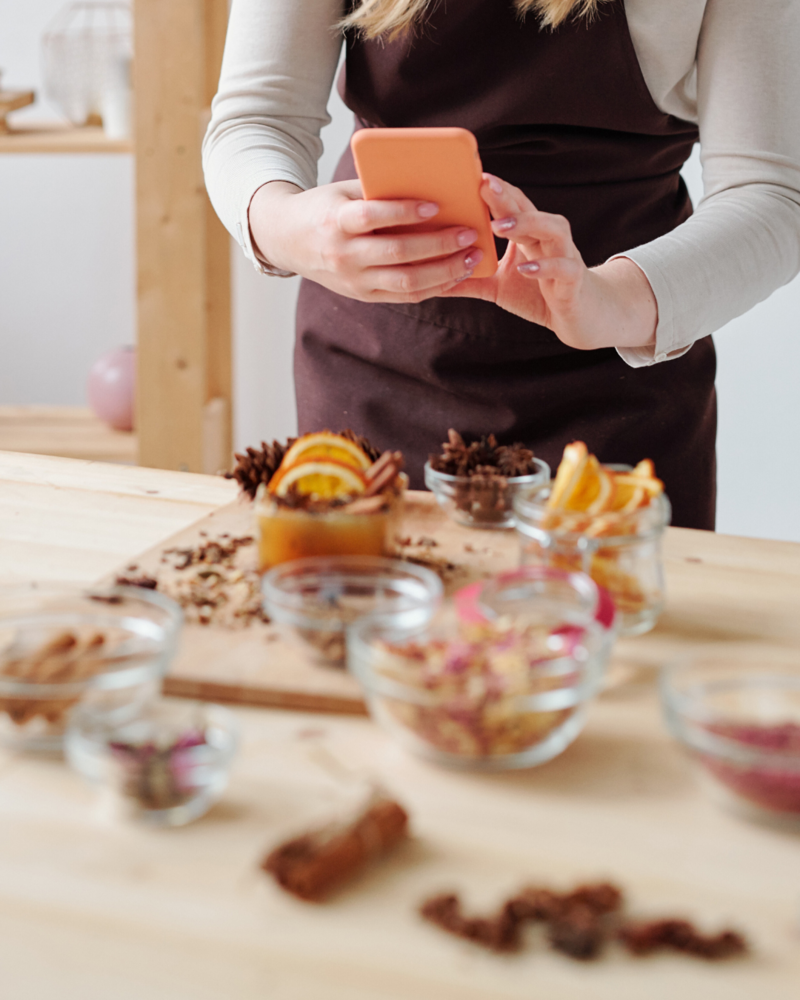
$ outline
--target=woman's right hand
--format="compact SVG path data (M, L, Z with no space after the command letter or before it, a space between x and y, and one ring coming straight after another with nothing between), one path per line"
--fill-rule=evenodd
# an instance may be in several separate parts
M439 206L418 200L364 201L359 180L326 184L306 191L289 182L275 181L258 188L249 207L250 229L257 252L271 265L297 273L349 298L374 302L415 303L444 293L471 275L483 252L473 245L478 233L461 225L423 233L376 233L381 229L415 224L435 217Z

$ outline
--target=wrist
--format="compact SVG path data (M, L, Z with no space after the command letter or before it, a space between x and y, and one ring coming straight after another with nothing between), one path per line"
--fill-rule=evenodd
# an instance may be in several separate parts
M590 270L597 283L606 307L605 311L611 323L607 327L607 346L630 348L650 347L655 344L658 321L658 306L656 298L647 276L634 261L626 257L617 257Z
M281 235L283 228L280 221L282 206L290 196L303 192L301 188L290 182L277 180L269 182L258 188L251 199L248 209L248 221L253 249L257 258L267 265L283 271L293 271L290 261L281 259L286 255L281 247Z

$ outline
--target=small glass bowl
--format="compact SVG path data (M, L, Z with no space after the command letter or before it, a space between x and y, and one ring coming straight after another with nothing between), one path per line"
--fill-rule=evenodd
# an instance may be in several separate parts
M179 605L162 594L141 588L122 587L92 592L76 585L31 585L0 587L0 744L16 751L60 752L70 715L78 703L89 703L96 714L115 722L130 719L158 694L162 678L174 653L183 616Z
M716 798L741 814L800 827L800 652L761 645L741 644L717 644L701 649L664 668L660 683L663 712L670 731L690 752Z
M222 795L228 783L230 767L238 745L238 723L232 712L220 706L164 699L153 702L141 715L120 725L111 725L107 718L97 715L87 703L75 712L66 736L65 750L68 761L79 774L106 793L115 815L157 826L182 826L205 814Z
M302 558L346 555L391 556L402 518L407 476L402 472L398 477L398 485L394 492L356 501L349 507L335 507L325 511L314 511L287 508L278 503L261 484L257 493L255 507L259 570L265 571L275 566Z
M467 527L489 529L513 529L515 522L513 499L521 491L526 491L550 481L550 468L543 460L533 459L537 472L525 476L509 477L456 476L437 471L427 462L424 468L425 485L433 492L439 504L455 522Z
M462 588L454 596L458 617L463 624L480 626L501 620L513 620L524 624L552 620L553 616L563 614L565 608L571 608L580 615L590 614L600 627L601 644L599 650L600 665L603 673L607 666L616 636L617 617L613 601L607 591L599 586L585 573L574 573L543 566L524 566ZM571 634L576 642L582 640L583 632L579 624L564 625L564 632Z
M356 621L364 617L379 617L400 628L418 628L431 619L441 603L443 590L441 579L431 570L405 561L366 556L341 556L322 558L308 558L282 564L264 575L262 582L265 610L273 622L285 627L285 633L298 637L313 650L317 659L329 665L344 665L346 653L346 630Z
M541 615L536 625L524 632L513 625L467 626L444 618L429 628L414 630L391 629L379 621L360 621L348 633L348 666L363 688L373 718L417 755L452 768L493 771L534 766L555 757L576 739L585 723L587 709L602 679L603 630L588 613L568 609L559 614Z
M552 487L548 484L517 495L515 499L516 527L521 543L521 561L523 565L542 565L570 571L583 571L611 594L618 616L619 636L639 635L653 628L664 606L665 590L661 542L671 515L670 503L664 494L654 497L649 505L627 514L615 513L592 515L581 512L554 512L546 506Z

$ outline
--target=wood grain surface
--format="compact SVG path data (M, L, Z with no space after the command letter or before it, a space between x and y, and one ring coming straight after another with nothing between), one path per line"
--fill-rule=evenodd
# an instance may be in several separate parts
M672 529L664 544L669 594L666 613L654 633L618 644L612 669L615 681L592 706L585 731L561 757L527 772L490 776L449 772L413 758L366 718L236 707L243 736L226 797L204 819L182 830L158 831L110 820L101 799L61 762L0 753L0 996L33 1000L378 1000L754 1000L796 1000L800 981L800 835L743 820L712 802L661 722L653 667L677 651L711 640L744 640L800 646L800 546ZM218 506L213 525L231 520L232 484L203 477L23 456L0 456L0 577L12 542L16 563L56 572L70 559L75 574L87 580L142 549ZM635 961L613 948L601 962L583 965L551 952L536 938L518 955L497 958L421 922L416 908L429 894L456 889L473 911L487 911L526 881L563 888L595 878L614 878L625 890L636 916L685 915L710 932L731 924L747 934L754 948L749 959L716 965L671 955ZM414 837L407 846L324 905L303 904L285 895L257 866L265 851L286 837L348 811L370 781L378 781L409 808ZM469 532L458 543L477 549L476 571L514 559L512 537ZM420 517L428 532L439 516L428 500L413 496Z
M488 776L449 772L413 759L367 719L238 708L243 740L226 797L207 817L182 830L160 831L121 825L107 818L96 794L59 763L20 758L0 761L0 951L3 963L2 996L32 1000L393 1000L753 1000L796 1000L800 971L800 840L797 835L748 823L718 808L695 782L689 763L663 730L652 685L627 685L603 696L592 708L586 730L561 757L528 772ZM549 951L537 934L518 955L496 956L448 936L417 917L417 905L435 892L458 890L471 912L489 912L506 896L530 881L563 889L596 878L612 878L625 888L631 912L638 916L685 915L710 932L732 925L749 936L753 957L716 965L672 954L635 960L614 947L597 963L581 964ZM306 904L286 895L257 867L266 850L288 837L348 811L367 777L381 781L410 811L414 839L324 905ZM353 779L333 776L332 760Z
M46 456L0 452L0 583L29 580L57 580L93 583L132 555L149 547L236 498L237 485L221 478Z

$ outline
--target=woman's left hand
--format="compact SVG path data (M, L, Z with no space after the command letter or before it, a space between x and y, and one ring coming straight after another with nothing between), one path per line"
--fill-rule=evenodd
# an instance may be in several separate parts
M506 310L552 330L561 341L574 348L586 350L604 347L642 347L654 344L658 314L656 300L647 277L634 262L626 258L618 258L591 269L587 267L573 241L569 222L563 217L538 211L521 190L485 173L480 191L493 217L492 227L496 235L510 240L495 276L489 278L467 279L443 294L449 297L473 297L492 301Z

